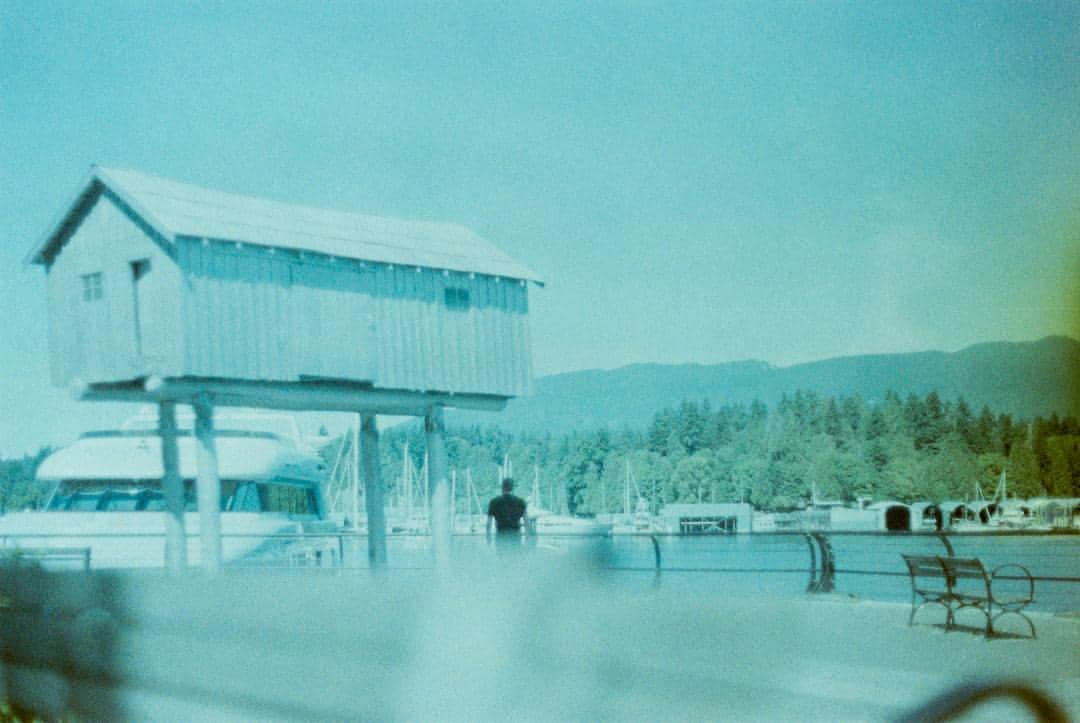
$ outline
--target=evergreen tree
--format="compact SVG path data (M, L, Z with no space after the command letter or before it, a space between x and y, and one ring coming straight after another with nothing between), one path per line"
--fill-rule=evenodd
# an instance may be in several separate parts
M923 404L917 406L915 411L914 432L914 446L916 450L927 448L936 450L940 443L946 427L946 421L944 408L939 397L935 391L931 391Z
M871 410L866 428L866 433L865 438L871 442L885 435L890 431L886 419L883 408L876 407Z
M1045 494L1037 461L1029 444L1023 437L1013 441L1007 464L1007 472L1011 491L1020 498L1027 498L1036 497Z
M847 435L850 437L857 437L862 429L864 418L864 413L865 405L860 396L849 397L844 399L841 407Z
M952 410L952 428L959 436L970 452L977 452L976 423L969 407L961 396Z
M714 421L714 432L713 436L714 448L732 444L736 430L734 409L730 406L725 406L720 409L715 416Z
M1060 497L1071 497L1080 492L1080 485L1077 484L1080 479L1080 436L1066 435L1059 435L1047 439L1047 452L1049 461L1046 485L1050 495Z
M755 397L750 408L750 414L751 422L757 423L761 423L765 422L768 416L768 410L765 404Z
M1011 415L1005 414L1001 414L998 418L997 423L998 445L999 443L1001 453L1007 457L1011 455L1012 444L1016 433L1014 429Z
M647 433L648 445L648 449L653 452L666 455L669 451L668 446L668 442L674 432L672 419L673 413L671 409L665 409L655 415Z
M841 416L840 410L833 398L830 397L826 405L823 424L825 433L831 437L838 446L841 444L841 440L844 430L844 425Z
M994 418L988 406L984 406L981 411L975 426L971 448L977 454L982 454L994 451L1001 451L1001 446L994 441Z
M909 394L903 406L903 429L917 438L922 431L924 413L923 404L914 393Z
M1048 476L1050 461L1047 443L1049 437L1055 435L1060 427L1060 423L1055 414L1049 421L1037 416L1029 428L1032 450L1040 470L1040 477L1045 481Z
M697 404L684 400L675 419L675 431L680 444L687 454L691 455L703 448L706 435L707 418L700 411Z

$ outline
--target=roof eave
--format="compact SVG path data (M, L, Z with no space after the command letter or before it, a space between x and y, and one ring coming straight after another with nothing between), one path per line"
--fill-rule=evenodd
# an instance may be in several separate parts
M48 252L66 232L72 221L73 216L85 213L93 202L106 191L112 193L157 232L168 241L174 243L174 235L150 214L118 184L109 175L106 170L95 165L80 186L79 190L65 207L63 212L25 258L25 265L48 264Z
M99 182L94 168L90 172L84 179L69 202L64 206L64 210L49 228L48 232L41 237L24 259L25 265L46 264L46 253L64 229L73 213L88 201L90 195L96 192L95 184Z

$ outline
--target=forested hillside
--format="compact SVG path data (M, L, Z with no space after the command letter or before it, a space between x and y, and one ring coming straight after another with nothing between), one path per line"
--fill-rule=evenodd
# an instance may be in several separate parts
M825 397L801 390L770 407L761 402L714 407L707 401L688 401L656 413L648 425L615 431L606 428L562 434L510 433L501 429L475 427L451 430L448 447L451 466L461 475L470 470L482 498L495 492L499 463L509 454L521 490L528 492L537 473L544 502L580 515L621 510L628 467L640 490L656 507L665 502L747 500L760 509L790 510L809 501L812 481L822 498L852 501L858 497L907 501L971 498L977 483L991 493L1003 468L1007 473L1010 496L1080 496L1080 423L1075 416L1022 419L984 407L975 412L963 398L948 401L932 391L923 397L887 392L880 402L870 403L858 396ZM383 474L391 488L401 471L403 447L406 441L418 467L423 462L424 436L419 426L411 425L384 434ZM463 484L458 485L459 509L465 510Z
M511 431L560 433L598 428L645 427L657 411L685 400L708 400L716 407L734 404L749 405L757 399L772 407L801 389L825 397L857 397L880 404L889 390L923 397L934 390L944 399L965 398L974 409L988 408L1020 418L1048 417L1052 414L1080 416L1080 341L1060 336L1025 343L994 342L972 346L955 353L929 352L842 357L781 368L757 361L709 365L636 364L617 369L574 372L538 378L534 396L511 400L504 412L495 414L448 412L449 421L463 425L492 424Z
M1012 494L1080 496L1080 342L1062 336L1025 344L983 344L958 352L852 357L780 369L758 362L705 366L636 365L609 372L583 372L539 379L540 393L532 399L514 400L505 415L447 415L451 430L448 446L451 465L460 473L459 509L466 510L466 471L475 479L480 501L496 491L499 465L508 454L522 490L530 490L534 473L540 478L544 504L581 514L620 510L628 473L655 506L672 501L748 501L762 509L790 509L808 501L812 481L823 498L853 500L858 497L941 500L971 496L977 483L990 490L1004 468ZM46 491L32 479L45 450L34 456L0 461L0 513L40 504ZM384 477L393 495L406 440L418 467L423 461L424 439L418 425L406 425L384 434Z

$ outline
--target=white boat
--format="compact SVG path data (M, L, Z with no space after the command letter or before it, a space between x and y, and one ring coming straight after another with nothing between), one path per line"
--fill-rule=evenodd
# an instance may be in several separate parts
M527 517L531 532L539 536L547 535L570 536L600 536L609 535L612 530L612 524L590 519L558 514L544 509L534 509L530 507L527 512Z
M74 556L72 551L84 551L92 568L163 567L164 561L166 512L162 486L161 438L156 430L138 418L123 429L89 433L43 460L35 476L52 487L44 510L19 512L0 517L0 548L41 559L44 563ZM272 432L252 429L251 415L236 419L218 417L215 433L221 493L222 556L225 563L258 562L298 554L294 534L329 531L321 491L326 469L320 457L300 447L281 427ZM185 487L185 529L188 536L187 564L200 564L199 516L195 496L196 446L189 419L178 419L179 472ZM309 541L302 547L309 552L313 543Z
M558 536L603 536L611 534L613 525L609 522L603 522L593 519L555 513L543 507L541 501L539 475L538 468L534 467L533 488L527 501L526 518L529 533L539 536L545 535Z

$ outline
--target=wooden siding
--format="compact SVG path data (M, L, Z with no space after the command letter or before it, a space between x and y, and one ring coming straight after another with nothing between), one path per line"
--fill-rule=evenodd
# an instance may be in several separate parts
M101 194L48 267L49 337L52 379L55 384L66 385L77 379L89 383L158 374L167 375L179 373L182 339L178 304L180 277L174 262L162 248L136 224L106 195ZM100 273L101 299L84 299L84 276ZM149 268L139 281L136 294L132 262L149 261Z
M514 396L530 392L531 366L527 320L527 288L522 282L479 275L358 262L305 253L183 238L178 241L178 262L185 275L183 314L186 335L185 374L240 379L284 380L315 377L371 381L376 387ZM468 290L468 308L447 308L446 288Z
M382 387L496 394L512 396L531 392L531 371L527 316L527 287L519 281L459 273L444 274L427 269L382 266L376 272L378 363L377 383ZM448 309L445 295L447 288L464 289L469 293L469 305L463 309Z

